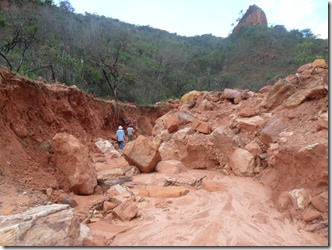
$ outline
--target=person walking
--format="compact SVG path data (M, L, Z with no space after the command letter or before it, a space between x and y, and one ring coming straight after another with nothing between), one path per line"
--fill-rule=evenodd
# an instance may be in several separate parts
M127 132L129 140L130 141L134 140L133 139L133 132L135 131L132 127L132 125L129 125L127 129Z
M116 133L116 137L118 144L120 150L122 150L124 146L125 134L125 133L122 126L119 126L117 131Z

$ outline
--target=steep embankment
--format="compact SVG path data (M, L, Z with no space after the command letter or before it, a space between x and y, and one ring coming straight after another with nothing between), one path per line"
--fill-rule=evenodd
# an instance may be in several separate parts
M116 128L120 125L125 126L132 123L139 134L150 135L155 120L170 109L167 105L151 106L139 106L96 99L75 87L67 87L61 84L46 84L42 82L28 80L15 74L4 68L0 68L0 146L0 170L1 180L13 180L24 186L34 186L38 188L53 187L58 187L57 180L62 179L61 174L56 171L50 161L51 150L49 140L56 134L60 132L68 132L89 145L93 139L102 138L114 140Z

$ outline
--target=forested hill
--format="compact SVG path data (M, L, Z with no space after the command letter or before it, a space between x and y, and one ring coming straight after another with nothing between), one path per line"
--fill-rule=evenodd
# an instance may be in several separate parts
M318 58L328 59L328 40L317 39L308 29L287 31L281 24L272 27L254 26L243 27L226 38L221 38L210 35L186 37L145 26L140 26L124 23L119 20L91 14L75 14L69 2L65 1L61 2L59 7L49 0L20 0L16 1L2 1L0 8L0 64L29 77L34 79L41 77L48 81L58 81L70 85L75 85L93 95L104 98L110 98L142 104L147 104L178 97L191 90L221 90L227 87L238 87L258 90L269 80L276 77L283 77L295 71L299 66Z

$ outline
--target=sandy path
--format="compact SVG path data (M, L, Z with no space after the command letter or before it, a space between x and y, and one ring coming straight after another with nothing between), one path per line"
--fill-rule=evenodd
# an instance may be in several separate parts
M146 198L147 202L140 205L142 216L130 222L131 225L136 224L131 230L127 230L116 235L112 234L113 238L109 243L113 246L304 246L327 245L327 242L313 234L301 230L299 226L286 219L275 209L270 201L270 190L250 178L241 178L233 176L224 176L216 172L194 170L178 175L178 179L192 179L196 177L207 175L207 179L223 183L225 187L224 191L209 192L203 189L196 190L192 189L187 195L177 198ZM143 174L135 177L134 181L148 184L161 179L165 176L154 172L154 174ZM117 226L124 225L128 223L117 222Z

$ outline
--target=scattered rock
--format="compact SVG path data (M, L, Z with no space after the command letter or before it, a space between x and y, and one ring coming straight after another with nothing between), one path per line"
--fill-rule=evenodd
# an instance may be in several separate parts
M256 115L256 111L252 108L248 106L244 107L244 108L240 110L239 115L242 117L251 117Z
M195 90L194 90L192 91L191 91L182 96L181 101L182 105L183 104L187 103L196 99L196 97L200 95L200 92L199 92Z
M165 174L176 174L187 171L187 170L183 163L177 160L168 160L166 161L161 161L157 164L156 169L157 172Z
M254 131L256 130L263 125L264 121L264 120L262 117L258 116L253 116L255 117L245 118L239 118L235 119L235 121L237 124L238 128L245 131Z
M262 151L260 147L257 142L251 141L253 142L251 142L245 146L245 149L249 151L253 156L257 156L263 153L262 152Z
M213 192L220 191L224 192L227 191L227 187L223 184L219 182L213 181L203 181L202 186L203 189L209 192Z
M69 196L64 194L65 195L60 195L60 197L58 199L58 203L64 204L68 204L69 206L73 208L77 206L78 206L78 205L75 199Z
M180 112L178 117L179 119L180 124L183 124L181 125L186 124L192 122L193 122L193 121L195 118L195 116L191 113L188 111L183 111L181 112Z
M326 212L328 208L326 202L324 202L324 201L320 196L316 196L311 199L311 204L319 211L323 213L325 213Z
M196 120L193 121L192 125L195 130L201 133L207 134L211 133L211 127L209 123L200 121L196 119Z
M310 195L308 191L308 190L302 188L300 189L294 189L290 191L289 192L289 193L291 197L293 202L298 208L303 209L308 206L308 205L310 201Z
M139 168L141 172L146 173L152 172L154 169L156 165L161 159L161 157L158 150L154 144L148 139L141 135L139 136L138 136L136 140L130 142L124 147L123 152L125 158L130 165L134 165Z
M267 93L272 87L272 85L267 85L263 87L259 90L259 93Z
M321 114L319 117L317 128L318 132L319 131L323 129L328 129L328 112L324 112L326 113Z
M113 178L121 176L125 175L124 174L124 170L121 168L109 168L111 169L107 169L102 171L98 171L97 178L98 179L104 179Z
M102 186L98 185L97 185L94 190L94 194L96 195L103 194L103 190Z
M303 220L306 222L311 222L321 217L321 213L319 211L311 209L312 208L308 208L303 215Z
M78 246L82 245L80 238L80 225L77 218L75 217L73 209L70 209L68 205L53 204L51 205L41 206L35 207L23 213L4 216L0 216L0 245L3 246Z
M172 133L178 130L179 126L178 118L174 115L168 115L166 119L166 123L167 129L169 133Z
M236 97L235 97L233 101L235 105L236 104L239 104L242 100L242 96L240 95Z
M229 164L235 174L239 176L251 176L254 172L255 165L255 161L253 155L251 154L246 150L241 148L236 148L238 149L235 149L230 158L230 164Z
M225 94L223 95L225 99L233 100L237 97L242 95L241 94L240 91L232 89L230 89L226 88L223 93Z
M214 109L214 105L210 102L208 100L204 99L201 104L204 110L213 110Z
M273 142L276 142L278 139L280 133L285 127L286 122L284 118L274 117L272 117L263 128L260 133L262 142L267 145Z
M324 59L317 59L312 63L312 67L315 68L319 67L321 68L325 68L327 69L328 67Z
M131 166L131 168L124 174L127 176L132 177L141 173L141 171L135 166Z
M112 198L108 201L104 201L103 206L103 211L106 213L108 213L115 208L121 204L121 201L118 200L114 198Z
M281 193L279 194L281 195L279 195L276 203L278 210L283 211L290 208L292 205L293 204L292 201L290 194L286 191Z
M51 188L47 188L45 191L46 195L49 197L52 195L53 189Z
M117 157L121 157L121 154L118 152L110 141L101 139L98 139L95 143L95 144L101 152L105 154L105 153L109 153L113 154Z
M129 221L136 217L137 214L139 210L137 206L134 203L134 202L128 200L123 202L113 210L116 215L122 220L125 221Z
M308 63L308 64L303 65L298 68L297 72L300 73L301 73L308 70L312 68L312 63Z
M139 191L139 196L143 197L162 198L173 198L182 196L186 195L189 191L189 190L181 186L168 186L164 187L154 186L146 186L148 187L141 188Z
M319 99L323 97L327 96L328 92L328 91L325 86L327 79L326 80L322 79L319 79L311 84L306 91L305 94L306 99L310 99L308 100L315 99Z
M45 141L40 144L40 148L44 151L51 153L52 153L52 148L50 140L46 141Z
M292 95L295 91L295 87L291 84L285 81L286 80L281 80L271 87L271 88L267 94L264 98L261 105L265 108L269 110L271 110L282 104L284 100L285 100Z
M118 194L122 194L126 192L127 192L127 188L122 186L118 184L117 184L113 186L108 190L112 191L110 190L115 190Z

